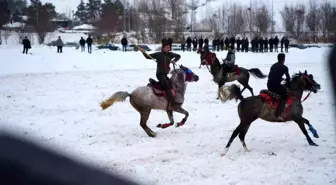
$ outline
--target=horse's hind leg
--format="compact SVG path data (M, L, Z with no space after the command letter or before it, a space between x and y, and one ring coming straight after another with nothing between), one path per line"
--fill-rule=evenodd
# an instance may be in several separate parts
M309 144L309 145L314 146L319 146L309 137L311 136L309 136L304 124L305 120L306 119L302 119L302 118L298 120L294 120L298 125L303 133L306 137Z
M246 125L244 125L241 129L241 131L239 135L239 137L245 150L245 152L246 152L250 151L248 150L245 142L245 136L250 126L250 124Z
M151 110L150 108L149 108L145 110L141 110L140 113L141 118L140 119L140 126L142 127L149 137L156 137L156 133L150 129L147 125L147 123Z
M226 155L226 154L228 151L230 146L233 141L237 136L240 132L241 133L242 128L244 128L244 124L243 126L242 121L236 128L231 135L231 136L225 148L223 153L221 154L222 156Z
M165 111L167 112L168 117L170 121L169 123L159 124L156 126L163 129L171 126L174 124L173 112L174 111L170 110Z
M249 93L253 94L251 95L254 96L253 89L248 83L249 80L249 74L247 74L248 76L241 76L239 80L238 78L238 82L242 84L244 87L241 92L242 94L243 92L246 88L251 92Z
M181 107L177 108L176 110L173 110L179 113L186 115L185 116L181 121L182 122L177 123L176 127L183 126L187 120L189 115L189 114L186 110Z

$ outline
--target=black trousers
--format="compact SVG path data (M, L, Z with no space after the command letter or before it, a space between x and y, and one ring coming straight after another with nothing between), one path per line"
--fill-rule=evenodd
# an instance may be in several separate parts
M173 100L173 95L171 91L171 85L170 80L167 76L166 74L157 74L156 76L159 81L159 82L164 90L166 91L169 101Z
M23 53L26 53L27 54L28 52L28 48L24 47L23 49Z
M62 53L62 46L57 46L57 53Z
M282 99L286 99L287 97L287 88L284 86L280 84L275 84L267 83L267 86L268 90L272 91L273 92L278 93L281 97Z

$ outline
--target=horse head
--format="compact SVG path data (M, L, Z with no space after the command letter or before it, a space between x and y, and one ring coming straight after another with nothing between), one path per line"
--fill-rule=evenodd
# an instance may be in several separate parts
M298 80L299 81L300 81L303 88L303 90L307 91L311 91L312 92L317 93L317 91L321 89L321 88L320 84L317 83L314 78L312 74L308 74L307 71L306 69L304 73L303 74L300 70L298 74L295 74L293 78L292 79L293 82Z
M194 73L193 71L186 67L181 64L180 66L179 64L179 68L184 72L185 77L185 81L188 82L197 82L199 80L199 76Z

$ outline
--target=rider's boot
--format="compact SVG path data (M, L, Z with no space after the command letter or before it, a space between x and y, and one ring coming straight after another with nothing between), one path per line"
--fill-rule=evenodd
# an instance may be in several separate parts
M165 91L167 96L168 104L167 109L170 108L171 108L176 104L173 92L172 93L172 89L167 90Z

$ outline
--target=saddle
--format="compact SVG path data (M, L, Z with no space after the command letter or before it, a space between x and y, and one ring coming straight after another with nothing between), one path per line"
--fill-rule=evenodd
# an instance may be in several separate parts
M230 67L225 64L224 63L226 70L225 68L225 72L223 73L230 75L237 74L239 77L240 73L240 70L238 65L234 65L234 67Z
M261 90L259 94L259 97L268 104L270 108L277 109L279 106L280 102L282 98L281 97L278 93L273 92L266 89L262 90ZM284 111L282 113L283 117L286 113L287 118L289 116L291 105L292 107L292 98L288 96L286 102L286 106L285 104Z
M146 85L149 87L151 87L155 95L160 96L164 96L166 99L167 97L166 93L164 89L159 82L151 78L149 78L149 83ZM173 94L174 97L175 95L175 91L172 86L171 84L170 87L170 88Z

